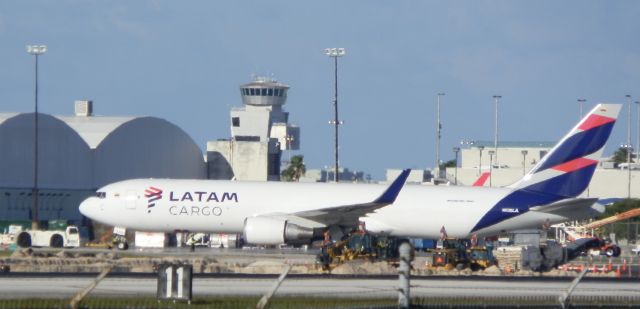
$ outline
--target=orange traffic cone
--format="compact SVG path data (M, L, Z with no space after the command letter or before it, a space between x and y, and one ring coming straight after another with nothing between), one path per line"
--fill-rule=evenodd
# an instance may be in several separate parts
M620 266L621 265L617 265L616 272L616 278L620 278L621 277Z

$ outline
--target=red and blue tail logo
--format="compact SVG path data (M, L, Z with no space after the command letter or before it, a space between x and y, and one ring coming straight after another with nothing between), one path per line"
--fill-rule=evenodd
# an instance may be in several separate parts
M148 199L147 212L150 213L152 208L155 206L155 202L158 200L162 199L162 196L163 190L155 187L150 187L147 189L145 189L145 194L144 196Z
M512 188L568 198L578 196L587 188L612 130L620 110L620 105L608 104L599 104L568 134L520 181L512 186Z
M478 222L473 231L479 230L528 211L530 207L544 205L565 199L576 197L586 190L589 184L620 111L621 105L617 104L599 104L588 114L526 175L518 182L509 187L515 190L501 200Z

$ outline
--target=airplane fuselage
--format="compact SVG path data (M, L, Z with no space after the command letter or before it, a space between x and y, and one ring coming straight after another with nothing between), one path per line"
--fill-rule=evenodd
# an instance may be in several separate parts
M242 233L246 218L274 214L288 214L348 204L356 204L374 199L384 191L385 186L374 184L255 182L200 180L137 179L118 182L100 189L101 197L91 197L87 202L95 206L83 209L83 213L106 224L146 231L160 231L169 232L180 230L227 233ZM503 207L499 210L514 217L489 226L483 226L475 230L480 219L513 190L506 188L405 185L393 204L383 207L368 215L360 218L371 232L399 236L438 238L443 225L450 237L468 237L471 233L494 234L503 230L539 227L547 220L553 223L567 221L564 217L548 214L530 213L522 210L516 205ZM322 227L322 224L307 220L301 224L310 227Z

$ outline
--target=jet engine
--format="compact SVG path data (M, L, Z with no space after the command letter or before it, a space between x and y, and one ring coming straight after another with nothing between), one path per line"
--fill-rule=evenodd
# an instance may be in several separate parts
M285 219L265 217L250 217L245 220L243 231L244 240L248 243L252 244L269 245L276 245L288 243L299 243L302 241L309 241L314 235L313 228L309 228L287 222Z

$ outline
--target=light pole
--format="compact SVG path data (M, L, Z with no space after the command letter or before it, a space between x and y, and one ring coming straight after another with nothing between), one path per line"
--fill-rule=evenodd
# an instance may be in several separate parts
M631 185L631 153L633 150L631 142L631 95L627 94L625 97L627 98L628 112L627 135L627 146L626 144L627 149L628 179L628 199L630 199Z
M525 170L526 162L526 157L528 153L528 151L526 150L522 150L521 152L523 156L523 175L525 175L526 169Z
M628 198L630 198L631 184L631 171L630 154L633 150L633 149L632 145L628 144L622 144L621 143L620 148L625 149L627 156L627 160L628 180Z
M492 187L492 177L493 161L493 157L495 153L495 151L493 150L491 150L488 152L490 156L490 170L489 179L490 187Z
M334 58L334 98L333 102L334 106L334 120L330 121L331 124L334 124L335 130L335 143L334 148L335 154L334 181L337 182L339 181L338 173L339 171L339 134L338 136L339 127L342 123L338 117L338 58L343 56L346 54L346 50L343 48L325 48L325 54L330 57Z
M478 171L479 171L478 175L481 175L482 173L482 165L481 167L482 159L482 152L484 148L484 146L478 146L479 152L479 162Z
M458 156L460 149L460 147L453 147L453 151L455 154L455 161L454 178L454 184L457 185L457 172L458 160Z
M286 149L288 153L288 164L291 165L291 142L295 140L294 136L290 135L286 135L285 137L286 145Z
M494 142L494 148L496 160L497 163L498 159L498 110L499 100L503 97L500 95L495 95L493 96L495 103L495 123Z
M39 193L38 186L38 143L39 145L38 136L38 57L47 51L47 45L27 45L26 48L28 54L35 56L35 85L34 130L34 169L33 180L32 203L32 229L36 230L39 228L38 217L38 197Z
M441 134L442 124L441 126L440 111L440 103L441 97L445 95L446 94L442 92L437 94L437 113L436 134L436 165L438 172L438 178L442 178L442 172L440 169L441 164L440 157L440 150Z
M636 105L636 110L638 113L636 119L638 122L638 128L636 131L636 165L640 165L640 162L637 161L640 160L640 101L635 101Z
M579 99L577 100L579 107L579 120L581 120L583 116L583 106L586 101L586 99Z

